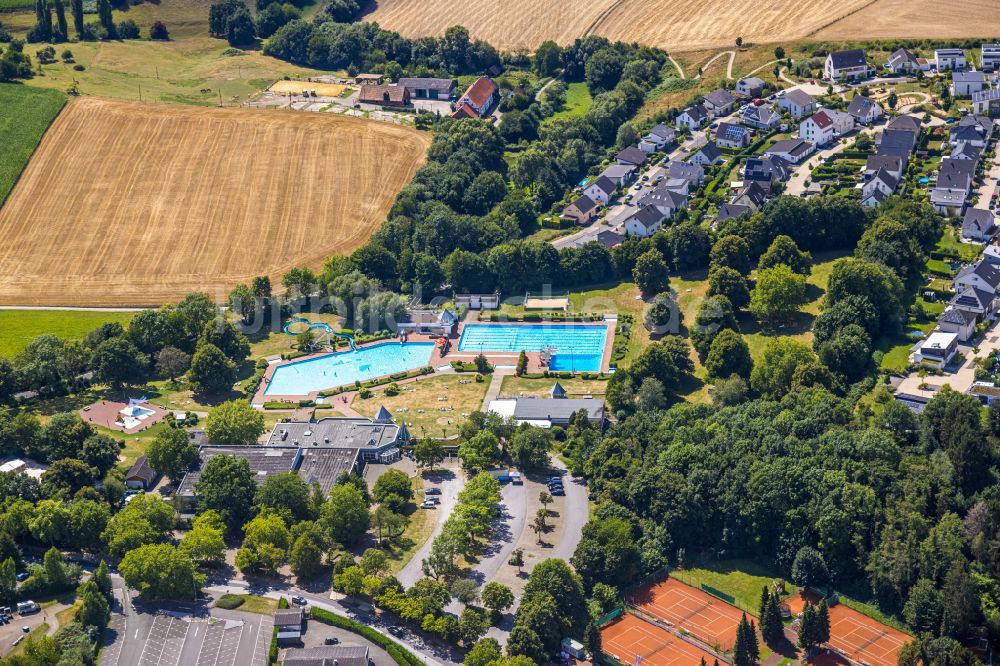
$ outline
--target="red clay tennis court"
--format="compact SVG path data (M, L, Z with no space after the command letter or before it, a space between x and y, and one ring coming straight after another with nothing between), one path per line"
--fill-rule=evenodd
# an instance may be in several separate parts
M633 596L631 602L640 610L686 631L707 644L726 650L731 649L735 643L736 630L742 616L741 610L703 591L684 584L671 577L650 587L642 589Z
M853 661L872 666L896 666L899 653L904 645L912 641L911 637L904 633L866 616L842 604L837 604L829 609L830 625L830 639L828 644L844 656Z
M716 657L712 654L676 636L668 631L630 614L626 613L621 619L601 629L602 651L626 666L635 665L637 655L641 657L641 666L699 666L703 658L707 664L712 664Z

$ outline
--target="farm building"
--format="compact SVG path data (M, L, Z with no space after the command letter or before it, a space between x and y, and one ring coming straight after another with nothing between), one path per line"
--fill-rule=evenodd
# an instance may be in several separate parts
M410 95L412 99L449 100L453 97L457 87L457 81L453 79L433 78L404 78L399 79L397 85L406 89Z
M483 118L490 114L500 99L500 90L496 83L488 76L481 76L468 88L456 104L454 117Z
M385 107L403 108L410 105L410 95L406 88L392 85L372 84L361 85L358 99L359 103L375 105Z
M373 84L375 85L382 84L384 80L384 75L375 73L360 73L355 78L355 83L360 86Z

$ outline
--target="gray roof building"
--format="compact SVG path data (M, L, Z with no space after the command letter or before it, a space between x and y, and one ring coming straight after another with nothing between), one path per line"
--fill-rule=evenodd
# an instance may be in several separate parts
M283 662L283 666L369 666L369 650L366 646L342 644L344 645L323 646L308 648L290 648L286 650Z
M177 496L186 499L196 498L195 488L206 465L217 456L230 456L247 461L257 483L261 484L272 475L296 471L302 455L298 446L204 446L199 449L199 461L196 467L184 476L177 490Z
M715 219L716 223L731 219L738 218L747 215L751 212L751 207L744 205L728 203L720 204L718 213Z

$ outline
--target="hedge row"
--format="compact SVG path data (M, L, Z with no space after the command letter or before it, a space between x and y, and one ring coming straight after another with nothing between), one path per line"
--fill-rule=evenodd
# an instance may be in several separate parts
M372 388L404 379L412 378L434 373L434 368L430 366L425 366L421 368L405 372L401 372L381 378L368 381L360 384L360 387L357 383L340 386L334 389L319 392L318 395L322 397L329 397L333 396L362 387L368 388Z
M371 628L345 617L340 616L320 608L312 607L311 612L312 619L358 634L386 651L399 666L424 666L422 661L413 654L395 642Z
M544 313L532 312L521 314L500 313L485 311L481 311L479 317L480 322L497 322L501 321L520 322L544 322L549 321L554 322L575 321L590 322L603 320L604 315L599 313L570 313L548 312Z

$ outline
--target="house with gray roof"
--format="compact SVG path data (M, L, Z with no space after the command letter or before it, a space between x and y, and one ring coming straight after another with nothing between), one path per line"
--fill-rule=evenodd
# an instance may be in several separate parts
M970 97L975 93L980 92L986 88L986 74L980 71L956 71L952 73L952 95L955 97Z
M974 337L978 320L975 314L964 310L953 308L947 308L939 318L937 328L943 332L957 334L959 342L966 342Z
M704 106L697 104L685 109L675 118L675 126L678 131L686 129L694 131L702 127L706 122L708 118L708 114Z
M827 81L834 82L842 80L858 80L867 78L869 71L866 59L866 55L864 49L850 49L852 50L835 51L828 54L824 66L824 77Z
M671 161L668 167L668 174L671 179L677 178L681 178L689 180L700 185L704 178L704 169L700 166L681 161Z
M855 94L847 108L847 113L854 117L857 122L862 125L870 125L881 117L884 113L881 105L871 99L860 94Z
M969 208L964 213L961 230L963 240L985 243L990 242L997 232L994 215L992 211L986 209L976 208Z
M547 428L557 425L568 425L572 417L582 409L586 414L589 422L603 427L605 420L605 410L603 398L581 398L577 399L561 398L521 398L513 399L501 398L490 402L488 411L506 417L512 417L519 423L526 423L539 427Z
M734 96L727 90L719 88L710 92L704 96L703 105L709 115L714 118L724 116L731 112L733 105L736 101Z
M638 143L638 148L647 153L653 153L661 150L675 142L676 130L664 124L659 124L652 128Z
M765 82L761 79L757 77L746 77L738 80L735 86L735 92L739 95L751 98L759 98L763 96L765 86Z
M981 321L988 319L993 317L995 310L995 294L992 292L974 287L968 287L958 292L949 302L949 306L953 308L963 309L978 316Z
M637 169L634 165L612 164L605 168L601 174L613 182L619 187L628 185L636 178Z
M583 194L591 199L604 205L608 204L611 197L617 189L617 184L605 175L602 174L583 189Z
M780 123L780 116L770 106L764 105L759 106L751 104L746 106L740 113L740 119L743 124L753 128L768 131L775 129Z
M866 159L865 176L870 176L879 171L883 170L894 175L897 179L902 175L903 167L903 161L898 155L871 155Z
M904 74L916 72L920 69L916 56L905 48L900 48L893 52L888 59L885 65L886 69L896 74Z
M658 207L648 203L638 208L623 220L623 225L624 229L628 235L637 236L643 238L651 235L661 228L665 216ZM670 193L672 196L676 193ZM646 196L652 196L652 194Z
M748 157L743 169L743 180L765 181L769 183L782 182L786 181L790 175L790 164L778 156L765 156L761 157Z
M620 151L616 156L616 162L621 165L628 165L638 167L645 165L648 161L649 155L635 146L628 146Z
M282 666L370 666L371 660L368 647L363 645L355 645L342 644L303 648L290 648L285 651Z
M737 205L744 206L754 211L760 210L763 206L766 200L767 194L758 181L748 181L737 193L732 199L732 203Z
M748 215L754 211L750 206L726 202L720 205L715 220L715 225L726 220L740 218Z
M815 146L810 142L800 139L784 139L776 142L766 150L764 154L768 156L776 156L792 164L798 164L809 155L815 151Z
M984 116L992 117L996 117L1000 116L1000 86L992 89L978 92L972 94L973 113Z
M930 193L930 202L939 212L945 215L960 215L964 212L965 202L970 193L975 174L976 163L970 160L947 157L941 160L937 181Z
M879 136L876 141L876 154L879 156L893 156L900 159L904 168L908 162L911 153L916 145L916 136L911 132L907 130L890 129L886 128Z
M744 126L726 122L720 122L715 131L715 141L717 145L724 148L737 149L743 149L749 145L751 137L751 132L749 128Z
M670 218L679 210L686 206L688 200L686 196L680 192L669 189L661 185L641 196L637 203L640 209L648 206L656 208L662 216Z
M403 77L397 82L397 86L406 89L412 99L449 100L457 94L457 81L453 79L433 78L411 78Z
M960 292L970 288L973 288L995 294L1000 286L1000 266L996 265L984 260L980 260L974 263L963 267L954 278L953 287L956 292Z
M687 158L692 163L701 166L712 166L722 161L722 155L717 145L714 141L709 141Z
M817 108L817 101L810 95L797 87L786 92L777 98L776 105L780 108L788 112L793 118L798 119L811 114L815 112Z

